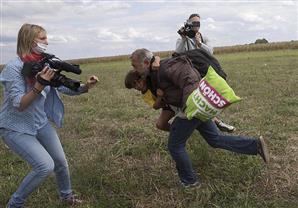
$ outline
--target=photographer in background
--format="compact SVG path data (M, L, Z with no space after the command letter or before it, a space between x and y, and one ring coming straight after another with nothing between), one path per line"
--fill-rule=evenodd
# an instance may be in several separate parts
M25 62L39 61L43 58L42 53L45 52L48 44L46 32L41 26L30 24L23 24L19 31L17 41L17 51L18 57L6 64L0 75L0 81L4 86L4 101L0 111L0 135L3 139L4 143L14 152L31 165L33 170L25 177L16 191L10 199L7 205L8 208L16 208L23 207L26 199L45 179L51 172L55 173L61 201L71 205L82 203L73 193L71 186L69 170L63 149L56 131L48 120L52 121L61 128L64 114L64 106L58 94L58 90L69 95L78 95L86 92L96 84L98 80L97 76L92 76L87 80L86 84L82 84L76 92L69 89L63 86L56 88L48 85L46 86L37 81L35 77L39 76L44 80L50 82L56 73L53 68L45 67L34 77L23 77L22 72L23 66Z
M199 31L200 27L200 15L198 14L191 14L188 19L184 26L177 31L177 33L182 37L177 40L176 44L176 48L175 52L178 53L183 53L183 52L199 48L203 49L211 54L213 54L213 49L212 47L207 45L207 38L202 35ZM237 129L233 126L228 124L219 119L219 118L216 117L213 119L217 126L221 131L228 132L232 132L236 130Z
M212 54L213 53L213 49L211 46L207 45L208 39L199 32L200 26L200 15L198 14L191 14L187 21L186 22L183 27L178 30L178 34L182 37L177 40L176 44L176 48L175 52L180 53L190 50L201 48L205 49L207 51Z

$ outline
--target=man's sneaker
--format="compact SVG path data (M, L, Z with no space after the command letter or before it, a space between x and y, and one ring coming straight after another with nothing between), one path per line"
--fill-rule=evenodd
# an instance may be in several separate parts
M215 122L218 128L223 132L228 132L230 133L235 131L236 129L234 126L227 124L222 121L217 121Z
M198 181L197 181L193 183L187 183L181 182L182 187L186 189L198 187L198 189L201 185L202 184Z
M83 201L78 198L77 195L73 195L69 198L65 199L61 199L62 203L72 206L78 205L83 203Z
M261 156L265 163L269 163L269 155L268 151L267 146L263 137L261 135L259 138L258 150L258 154Z

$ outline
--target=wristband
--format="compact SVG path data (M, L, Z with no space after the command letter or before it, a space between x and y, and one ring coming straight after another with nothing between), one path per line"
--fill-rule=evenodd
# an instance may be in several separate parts
M33 86L32 91L36 94L40 94L42 92Z

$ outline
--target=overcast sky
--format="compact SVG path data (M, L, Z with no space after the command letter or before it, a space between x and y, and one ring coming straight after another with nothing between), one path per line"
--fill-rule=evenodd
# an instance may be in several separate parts
M1 33L0 46L1 52L0 63L4 63L15 57L17 32L23 23L39 24L47 30L49 44L48 51L63 59L109 56L128 54L138 48L147 48L153 51L173 50L178 36L177 32L191 13L199 13L201 17L201 32L209 38L211 46L223 46L252 43L259 38L265 38L270 42L298 40L298 5L297 0L244 0L166 1L129 1L65 0L1 0Z

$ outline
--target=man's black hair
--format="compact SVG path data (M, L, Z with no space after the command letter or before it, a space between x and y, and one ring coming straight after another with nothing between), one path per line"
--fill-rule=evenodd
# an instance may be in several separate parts
M135 82L139 80L140 78L141 80L141 77L137 71L135 70L130 70L127 74L125 78L125 87L129 89L134 88L135 84Z
M199 17L200 19L200 15L196 13L192 14L191 14L188 19L190 19L194 17Z

